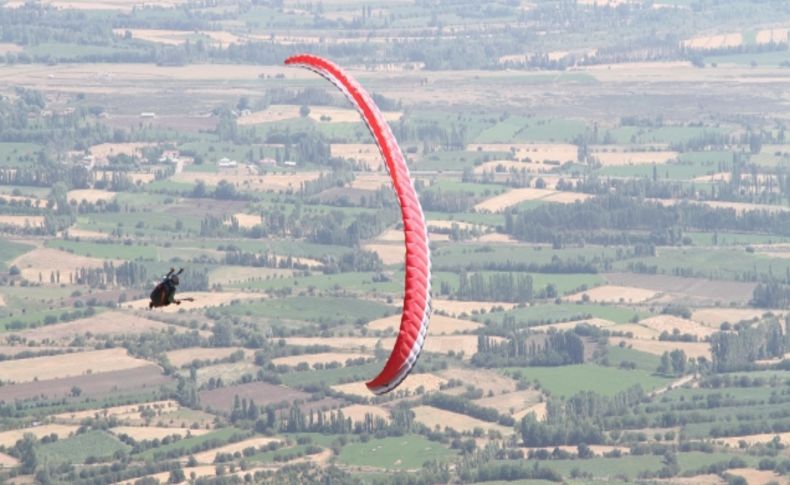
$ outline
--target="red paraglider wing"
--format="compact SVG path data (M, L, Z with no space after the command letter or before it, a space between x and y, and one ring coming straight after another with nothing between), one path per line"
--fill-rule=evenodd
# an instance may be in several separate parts
M307 55L297 55L287 59L284 63L308 68L325 77L339 88L357 108L373 135L384 159L400 204L404 227L406 251L405 266L406 270L403 309L399 333L392 352L381 373L366 384L375 394L383 394L396 388L410 372L417 360L424 344L431 312L430 291L430 258L427 229L423 212L404 158L390 127L369 95L354 79L333 63L317 56Z

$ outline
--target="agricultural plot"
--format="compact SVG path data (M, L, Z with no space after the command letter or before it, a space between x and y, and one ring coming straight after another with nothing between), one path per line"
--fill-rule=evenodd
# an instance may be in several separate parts
M456 452L439 443L430 441L419 435L407 435L403 436L371 440L366 443L352 443L342 448L338 461L347 465L370 467L381 469L413 469L421 467L424 462L431 460L446 461L455 456Z
M11 402L43 397L49 399L54 400L74 397L74 390L79 388L80 396L98 398L123 394L149 393L161 386L171 385L174 381L173 377L163 375L162 369L156 365L150 364L126 370L112 371L78 376L4 385L0 390L0 402Z
M426 392L435 391L446 384L447 380L432 374L411 374L408 380L406 380L394 391L395 395L407 394L421 394ZM370 391L365 385L364 381L336 385L332 386L332 389L343 394L361 397L370 397Z
M184 292L178 294L178 299L184 300L191 297L194 301L187 301L179 305L170 306L156 309L157 312L166 313L175 313L182 309L187 310L192 310L218 306L222 307L231 303L264 298L266 296L252 293L232 292ZM149 299L141 299L129 302L124 305L127 309L138 310L147 309L150 301Z
M323 353L295 355L284 357L274 358L271 362L276 365L284 365L294 367L301 363L305 363L312 368L317 364L323 365L330 364L345 364L348 360L367 359L371 358L372 354L356 353L321 352Z
M136 441L152 440L156 439L160 440L169 436L177 436L182 437L199 436L208 432L208 430L202 429L195 429L171 427L145 426L119 426L109 429L110 432L117 436L127 435Z
M49 443L41 446L41 454L44 458L56 463L84 463L89 457L100 458L112 457L114 453L120 450L129 451L130 447L111 434L103 431L88 431L63 440L59 440L53 443Z
M704 357L711 360L711 353L710 344L702 342L678 342L653 340L633 339L616 337L612 339L612 344L619 345L623 342L626 347L639 351L661 356L665 352L671 352L672 350L679 349L684 351L688 357L695 358L700 357Z
M567 301L574 302L587 301L599 303L641 303L656 297L659 294L655 291L639 288L609 285L605 285L588 290L585 290L566 297Z
M254 382L245 384L241 384L200 392L200 401L206 409L227 412L232 411L235 397L251 400L261 406L283 402L293 402L299 400L307 400L309 394L283 386L275 385L262 382Z
M415 420L431 429L437 429L441 430L449 428L459 432L472 432L476 429L481 429L487 432L494 431L506 436L513 433L512 429L497 424L484 421L461 414L452 412L429 406L418 406L411 409L415 414Z
M464 333L472 332L482 326L480 323L468 320L458 319L437 314L432 316L429 328L429 335L442 335ZM368 325L368 329L386 332L391 332L395 331L399 328L401 321L401 315L392 315L392 316L372 321Z
M10 264L19 267L22 277L30 281L39 282L50 284L54 278L54 283L58 283L58 275L60 275L60 282L71 282L75 280L81 268L102 268L106 260L76 255L55 249L45 248L37 248L13 260Z
M94 336L105 336L134 335L151 332L163 332L171 330L183 331L183 329L145 318L132 314L115 311L98 313L93 316L65 323L55 324L17 332L13 332L9 334L31 341L41 342L46 341L54 342L72 340L78 336L90 334Z
M540 367L516 368L505 370L506 374L531 381L536 381L540 383L540 389L547 391L553 395L568 397L580 391L593 391L597 393L610 396L639 384L646 391L668 384L671 380L656 376L651 372L640 370L627 370L590 364L557 367Z
M147 361L129 356L125 349L108 349L42 357L0 362L0 380L15 383L80 376L80 375L133 369L150 365Z
M165 354L169 362L176 367L185 367L195 361L210 361L226 359L232 354L240 351L245 352L241 347L226 347L194 348L188 348L170 351Z
M483 201L475 206L475 210L482 212L501 212L508 208L519 204L526 201L539 201L561 203L573 203L577 201L582 202L592 197L588 194L572 192L561 192L545 189L520 188L522 189L514 189Z
M31 434L39 439L45 436L49 436L53 434L57 435L60 440L68 437L77 431L78 426L74 425L54 424L47 424L23 429L0 432L0 445L7 447L13 447L18 440L23 439L25 434Z
M197 462L203 464L211 464L215 463L216 457L221 454L233 454L237 452L241 452L247 448L251 447L256 449L271 443L280 442L281 440L277 438L257 437L234 443L207 451L199 453L193 455Z

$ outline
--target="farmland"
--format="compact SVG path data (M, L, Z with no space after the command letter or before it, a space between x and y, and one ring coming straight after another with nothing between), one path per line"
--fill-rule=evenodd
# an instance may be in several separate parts
M787 134L790 5L776 0L610 0L502 2L302 2L51 0L0 4L0 483L384 483L660 483L665 484L786 483L790 471L790 363L790 144ZM358 110L336 88L312 72L283 65L284 58L303 51L336 61L368 91L397 139L424 213L431 252L431 317L416 367L392 392L376 396L365 385L382 371L396 342L413 343L400 329L404 284L415 276L407 267L404 229L386 161ZM183 270L173 304L150 309L150 292L170 268Z

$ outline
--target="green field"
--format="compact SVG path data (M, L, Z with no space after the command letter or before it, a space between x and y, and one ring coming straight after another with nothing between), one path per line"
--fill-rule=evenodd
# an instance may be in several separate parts
M412 469L421 467L424 462L434 460L445 461L455 456L456 452L439 443L430 441L420 435L404 435L406 436L380 439L373 439L365 443L350 443L343 448L338 459L340 463L356 466L367 466L391 469Z
M611 305L583 304L564 303L560 304L549 303L551 304L541 304L500 312L494 312L474 317L474 320L500 323L507 317L513 317L519 326L530 326L542 323L554 323L572 320L578 320L586 318L600 318L612 321L616 323L628 323L635 319L640 319L650 316L649 312Z
M623 347L615 346L608 346L606 355L611 366L618 367L623 363L631 363L636 364L636 368L642 370L649 372L655 372L660 363L660 358L655 355L646 353Z
M352 323L359 320L366 321L384 317L394 313L395 308L376 302L343 297L317 297L301 296L260 302L244 303L223 308L223 312L233 315L245 315L260 318L325 322L337 324Z
M12 260L33 249L31 245L4 240L0 242L0 269L7 269L7 263Z
M123 450L128 452L131 448L109 433L102 431L89 431L73 437L42 445L39 450L41 457L56 463L67 463L80 464L90 457L101 459L111 457L116 451Z
M59 249L84 256L108 259L143 260L155 260L159 259L159 249L153 246L136 244L132 245L109 243L98 243L82 241L53 240L46 243L46 246Z
M194 436L182 439L169 444L149 449L134 456L142 460L154 459L157 454L176 453L185 453L189 450L215 439L223 445L235 434L243 432L235 428L223 428L198 436Z
M557 396L568 397L580 391L591 391L608 396L612 396L631 387L638 385L646 392L670 383L670 379L652 375L652 372L640 369L627 370L590 364L555 367L531 367L503 369L503 372L510 374L516 373L529 381L539 381L542 388Z

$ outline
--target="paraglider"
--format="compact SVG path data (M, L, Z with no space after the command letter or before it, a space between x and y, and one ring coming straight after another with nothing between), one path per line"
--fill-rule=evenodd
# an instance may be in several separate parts
M334 63L313 55L298 55L286 59L285 64L308 68L321 75L338 87L355 106L368 126L382 154L400 204L405 236L406 255L405 260L405 289L400 329L392 352L381 372L365 385L375 394L384 394L396 388L408 375L417 361L425 341L431 312L431 267L427 227L422 209L404 158L390 127L369 95L360 84Z
M173 267L156 286L150 295L149 309L167 306L174 303L179 306L183 301L193 301L192 297L179 300L175 299L176 290L180 282L179 275L184 271L182 267L177 273Z

